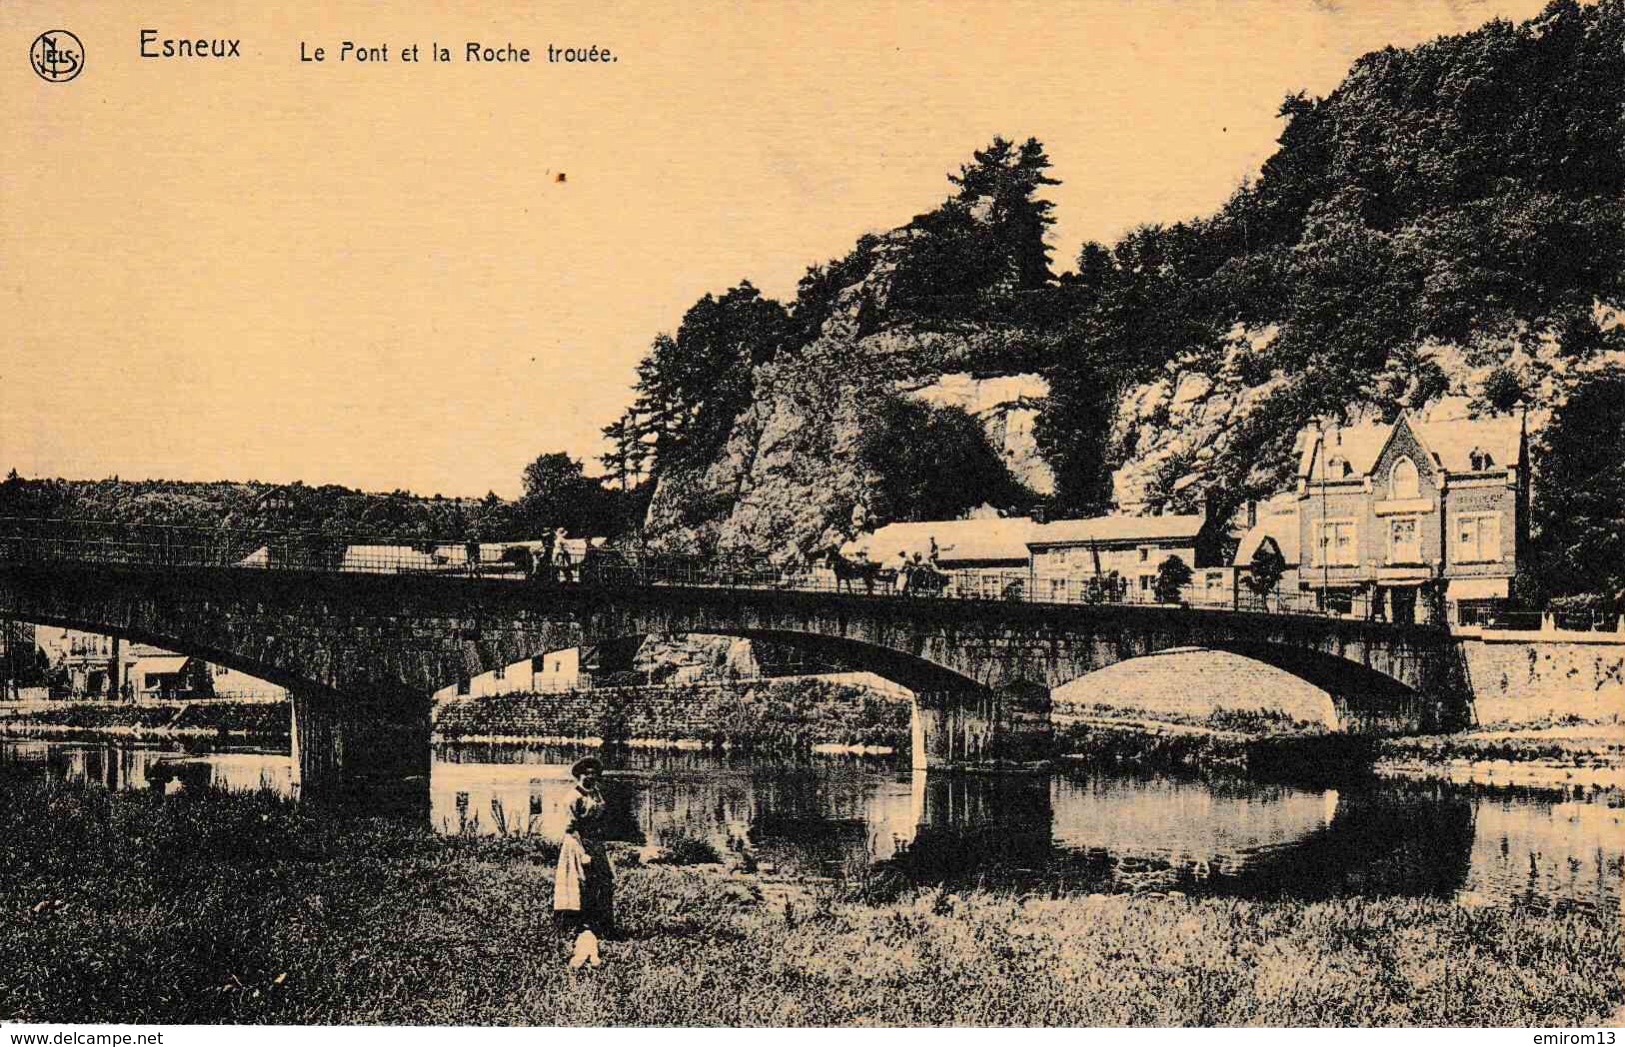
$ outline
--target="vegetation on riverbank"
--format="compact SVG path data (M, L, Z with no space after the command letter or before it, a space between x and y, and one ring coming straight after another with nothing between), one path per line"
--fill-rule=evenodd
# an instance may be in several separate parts
M1354 899L1315 904L1146 896L1089 896L927 890L871 907L836 883L790 883L707 868L640 867L623 852L617 903L625 939L607 944L605 970L571 974L562 962L569 949L549 916L554 847L533 837L458 838L383 820L327 818L264 794L123 795L0 771L0 1017L26 1021L518 1024L993 1024L1571 1025L1602 1021L1623 1002L1621 946L1615 913L1548 913L1520 907L1467 909L1442 900Z
M65 731L117 734L144 734L237 735L286 738L290 735L290 710L287 702L244 702L222 701L138 705L125 702L72 701L12 711L0 717L0 733Z
M1566 783L1625 786L1625 724L1573 721L1484 727L1452 734L1387 738L1376 742L1374 757L1378 773L1422 777L1447 777L1468 780L1512 780L1521 784Z
M1109 716L1098 709L1093 716L1071 719L1056 726L1056 749L1069 762L1107 768L1179 773L1190 772L1314 783L1328 783L1371 774L1375 752L1375 739L1292 722L1266 712L1255 714L1223 712L1203 721L1179 722L1128 713Z
M546 738L595 738L614 743L637 741L694 741L738 751L801 752L818 745L905 747L909 739L910 707L907 701L881 696L861 687L805 679L781 681L769 680L731 684L703 684L492 696L442 703L436 714L436 734L446 742L466 738L528 740Z
M1261 718L1231 718L1184 722L1095 709L1092 715L1070 718L1056 726L1056 748L1068 761L1100 767L1244 776L1311 783L1329 783L1369 775L1493 782L1534 786L1588 784L1602 787L1625 785L1625 725L1573 722L1491 727L1438 735L1377 737L1339 733Z

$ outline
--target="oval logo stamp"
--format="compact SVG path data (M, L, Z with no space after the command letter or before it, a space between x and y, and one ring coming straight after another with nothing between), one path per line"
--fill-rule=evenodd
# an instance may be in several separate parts
M70 31L60 29L44 32L35 39L30 50L31 65L40 78L53 83L64 83L75 79L84 67L84 47L78 37Z

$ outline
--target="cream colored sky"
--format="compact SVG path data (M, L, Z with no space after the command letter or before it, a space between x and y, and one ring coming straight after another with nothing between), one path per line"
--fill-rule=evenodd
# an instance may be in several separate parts
M1084 238L1109 240L1136 224L1210 213L1273 149L1284 94L1329 92L1358 54L1538 12L1542 1L1253 3L1140 3L312 4L7 3L0 7L0 252L6 316L0 349L0 465L28 476L292 480L449 494L518 493L520 469L540 451L600 452L598 432L628 401L634 366L656 332L673 329L695 298L745 279L786 298L806 265L844 253L860 233L897 226L947 195L945 175L996 133L1045 141L1059 177L1055 261L1069 267ZM72 84L45 84L26 60L34 36L55 27L73 30L86 44L86 69ZM240 60L142 60L141 29L167 36L240 37ZM531 47L532 65L474 66L459 60L467 40ZM621 60L598 68L547 64L547 44L609 46ZM363 66L335 60L341 41L390 45L390 62ZM300 63L300 41L329 50L326 64ZM429 63L430 41L452 45L457 62ZM402 63L399 49L416 42L424 61Z

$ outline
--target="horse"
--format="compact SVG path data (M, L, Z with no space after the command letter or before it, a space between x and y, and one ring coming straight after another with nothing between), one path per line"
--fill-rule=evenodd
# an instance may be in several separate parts
M881 565L866 559L853 561L841 554L838 546L831 546L825 556L825 564L835 576L837 592L856 591L856 582L862 581L866 593L870 595L874 593L876 584L880 577Z

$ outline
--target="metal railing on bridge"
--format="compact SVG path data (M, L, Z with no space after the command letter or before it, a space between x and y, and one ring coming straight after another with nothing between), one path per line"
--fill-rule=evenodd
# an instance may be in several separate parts
M1618 614L1611 614L1600 611L1585 611L1551 610L1547 611L1514 609L1498 604L1465 604L1459 607L1454 619L1456 625L1491 630L1529 632L1575 632L1618 633L1625 625L1625 618Z
M346 536L319 532L277 533L99 521L0 518L0 564L86 563L125 566L461 577L558 586L711 588L819 592L895 599L995 601L1050 605L1113 605L1183 607L1197 610L1383 620L1379 605L1362 595L1337 590L1259 594L1231 585L1212 590L1196 584L1182 588L1176 601L1159 600L1156 592L1105 579L1034 575L1030 570L940 570L922 563L901 570L873 564L835 566L822 562L784 567L761 560L726 560L638 554L591 547L584 557L555 561L536 542L484 543ZM1439 618L1427 601L1417 600L1409 624L1431 624Z

